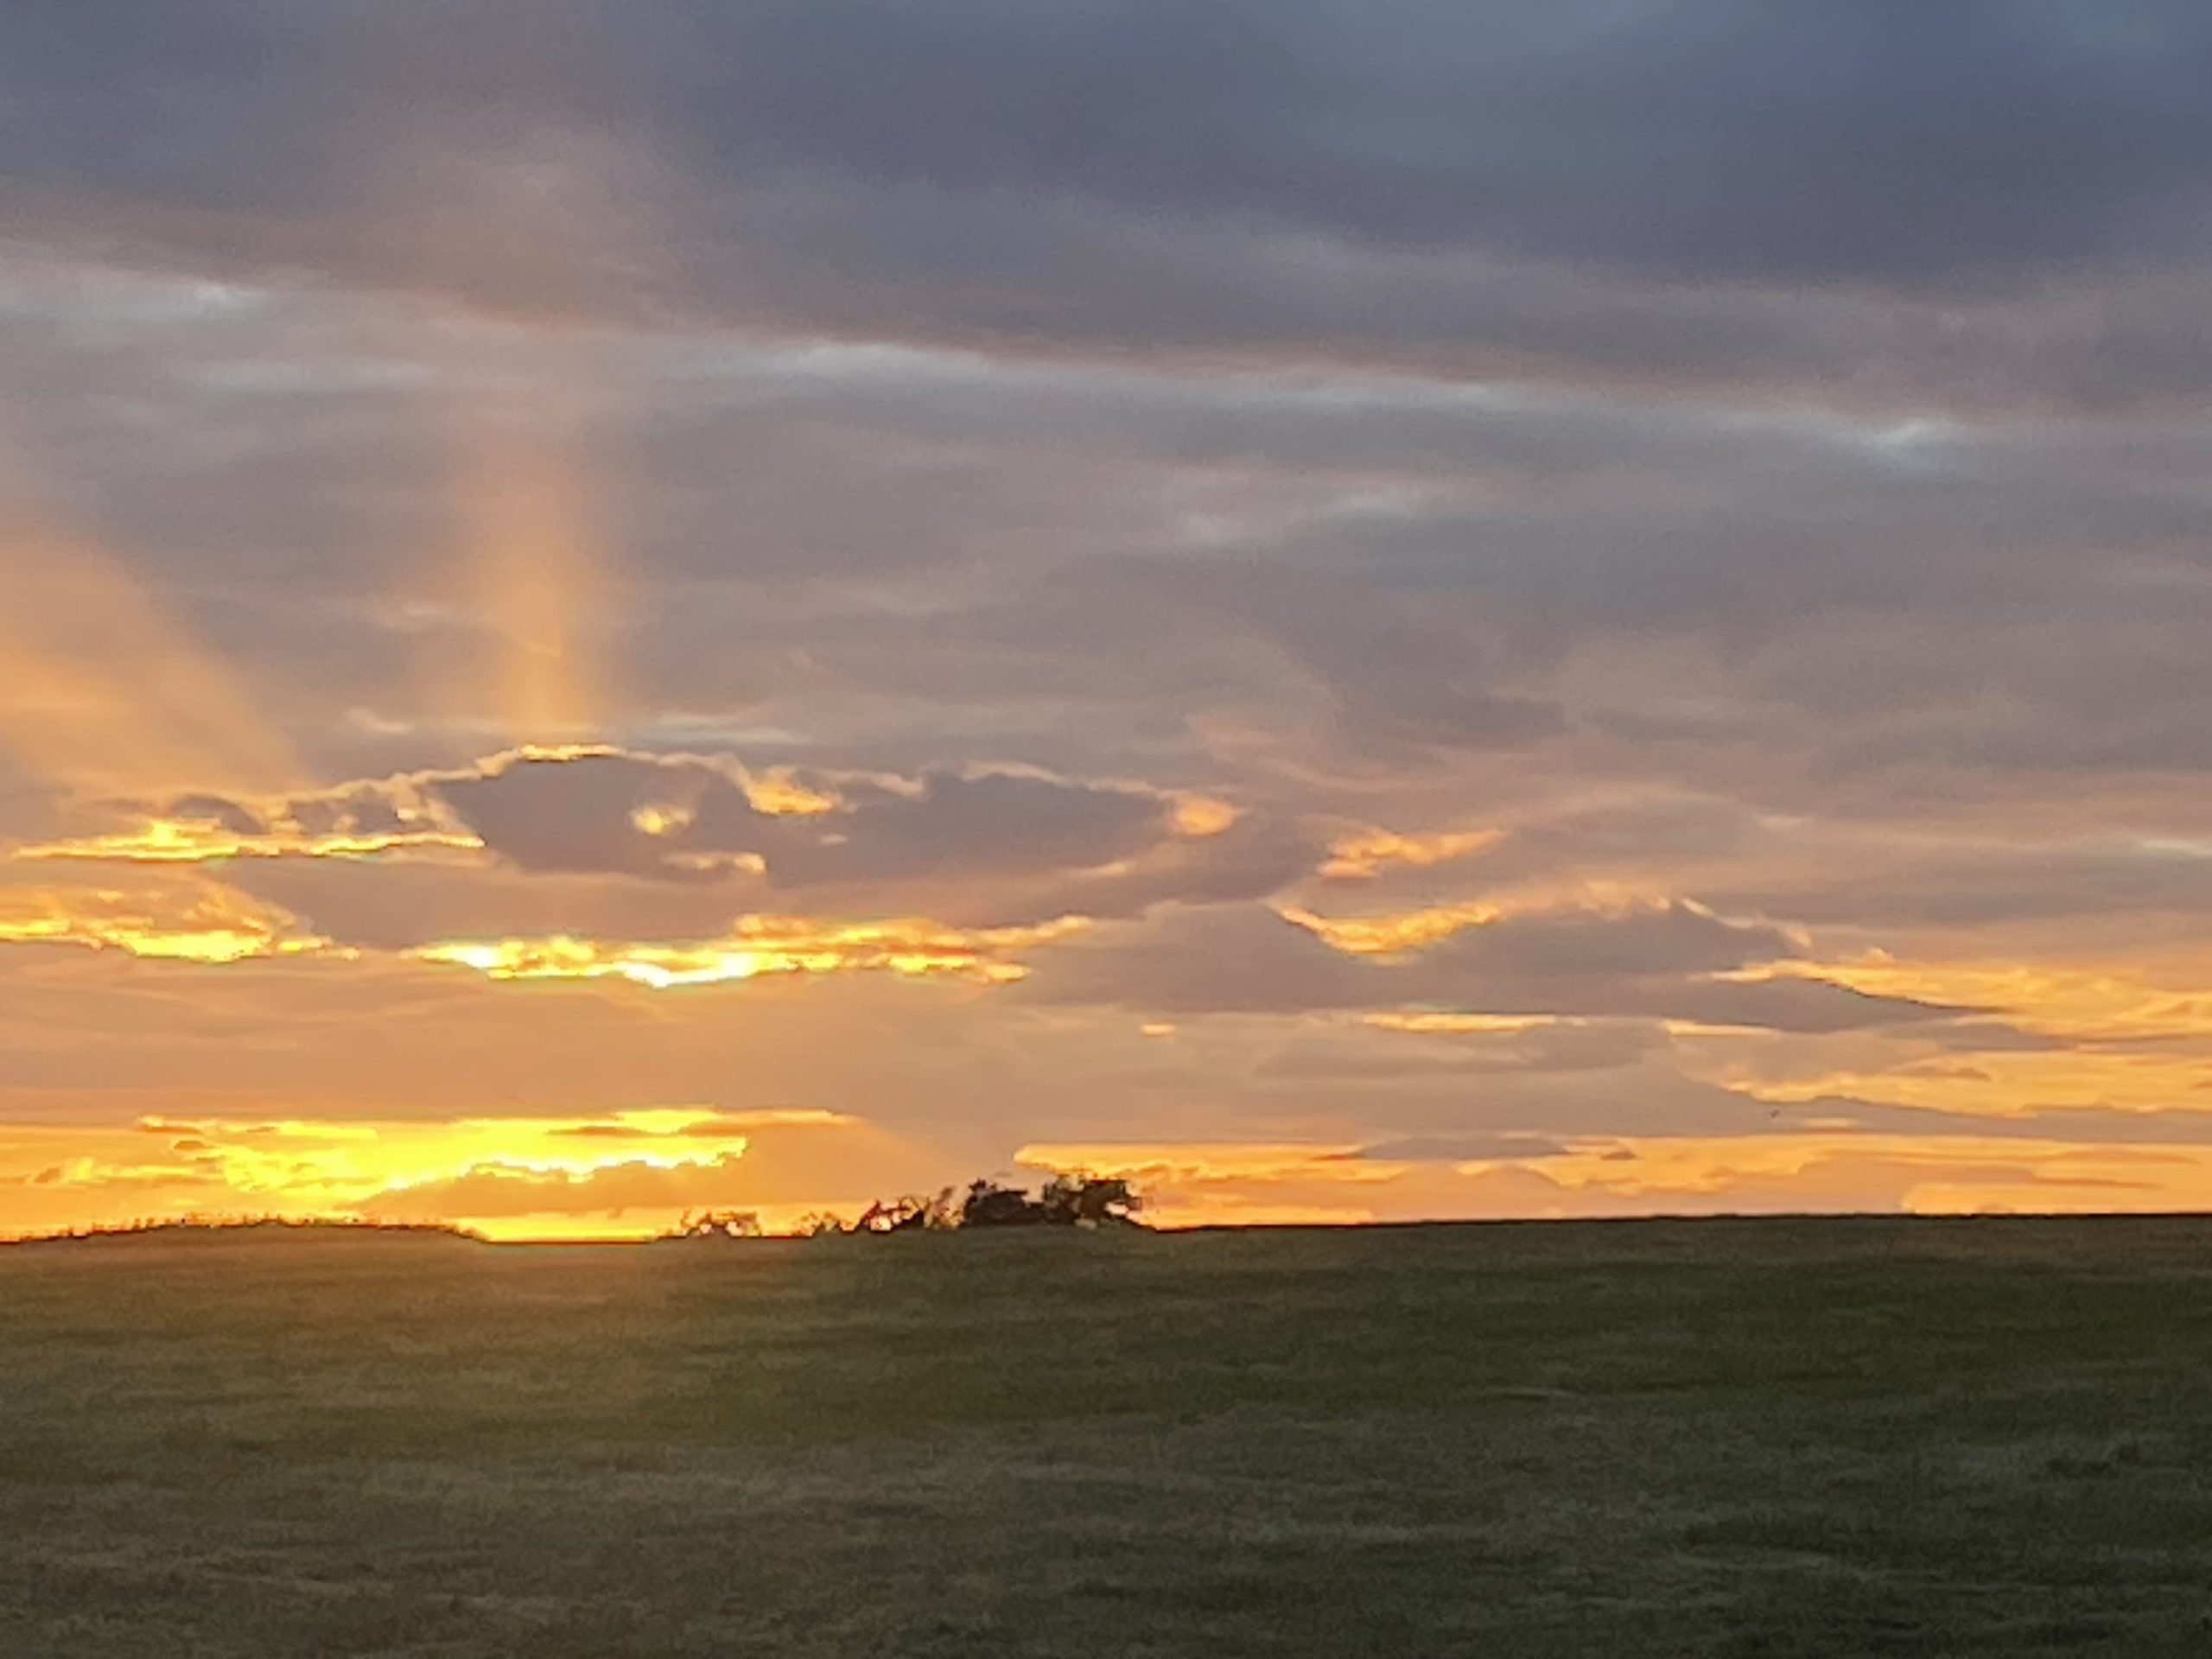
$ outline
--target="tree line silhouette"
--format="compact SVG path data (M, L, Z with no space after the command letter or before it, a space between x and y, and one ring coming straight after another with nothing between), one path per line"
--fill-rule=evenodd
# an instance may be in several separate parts
M851 1221L827 1211L803 1216L793 1231L799 1236L879 1235L919 1231L949 1231L982 1228L1059 1227L1090 1230L1141 1225L1142 1198L1125 1179L1055 1174L1038 1192L984 1179L976 1179L964 1191L949 1186L931 1196L909 1195L874 1202ZM766 1235L757 1212L744 1211L687 1211L670 1238L757 1238Z
M105 1239L308 1235L361 1236L428 1236L482 1242L481 1236L454 1223L438 1221L404 1221L342 1216L292 1215L278 1213L189 1212L180 1216L140 1217L111 1223L79 1224L47 1232L0 1239L0 1245L58 1243Z

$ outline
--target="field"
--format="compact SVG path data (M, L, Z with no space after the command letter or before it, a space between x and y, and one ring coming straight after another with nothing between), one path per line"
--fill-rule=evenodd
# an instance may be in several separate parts
M2212 1222L2182 1220L1636 1223L1177 1235L1001 1234L635 1248L497 1248L421 1236L131 1239L0 1249L0 1653L19 1659L199 1659L204 1656L531 1656L533 1659L876 1656L2202 1655L2212 1649Z

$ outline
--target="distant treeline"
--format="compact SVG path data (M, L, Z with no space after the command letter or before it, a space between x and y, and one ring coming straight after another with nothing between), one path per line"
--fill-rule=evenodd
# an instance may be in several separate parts
M436 1222L397 1222L361 1218L276 1215L190 1214L181 1217L138 1219L113 1224L67 1229L3 1242L28 1244L98 1239L182 1236L260 1234L266 1236L315 1232L347 1234L428 1235L477 1240L479 1236L453 1224Z
M1056 1175L1037 1192L987 1179L976 1179L963 1191L949 1187L933 1195L878 1200L853 1220L821 1211L801 1217L792 1234L810 1236L1032 1226L1092 1229L1138 1225L1142 1199L1123 1179ZM333 1234L439 1236L481 1242L481 1236L456 1224L272 1214L191 1214L65 1230L0 1242L25 1244L98 1239ZM727 1210L689 1212L664 1238L752 1238L767 1236L757 1212Z
M959 1230L980 1228L1036 1227L1107 1228L1139 1225L1143 1200L1125 1179L1056 1175L1038 1193L979 1178L963 1191L950 1186L930 1197L911 1195L873 1203L856 1218L849 1220L825 1211L803 1217L792 1232L804 1236ZM671 1238L753 1238L767 1236L757 1212L743 1211L688 1211Z

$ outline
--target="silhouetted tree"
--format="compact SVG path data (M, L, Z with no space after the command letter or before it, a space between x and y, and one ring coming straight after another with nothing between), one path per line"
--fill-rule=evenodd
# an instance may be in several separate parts
M1040 1194L1033 1198L1022 1190L981 1179L970 1185L960 1211L960 1224L964 1227L1039 1225L1094 1228L1108 1225L1133 1224L1142 1201L1124 1179L1057 1174L1049 1180Z
M960 1209L960 1224L963 1228L996 1227L1039 1224L1046 1218L1039 1205L1023 1191L981 1178L970 1185Z
M1125 1179L1055 1174L1047 1184L1038 1202L1046 1224L1094 1228L1106 1225L1133 1224L1142 1202Z
M1038 1194L988 1179L978 1179L959 1195L950 1186L929 1196L910 1194L874 1202L851 1222L827 1211L801 1216L791 1232L807 1237L1017 1226L1097 1227L1135 1224L1142 1201L1125 1179L1077 1174L1054 1174ZM742 1211L686 1211L677 1227L664 1236L675 1239L756 1238L764 1235L758 1213Z
M674 1233L670 1236L696 1239L747 1239L761 1237L764 1230L757 1212L741 1211L713 1211L698 1212L686 1211Z
M888 1202L880 1200L872 1204L855 1225L855 1230L878 1233L944 1229L953 1224L950 1187L931 1197L907 1195Z

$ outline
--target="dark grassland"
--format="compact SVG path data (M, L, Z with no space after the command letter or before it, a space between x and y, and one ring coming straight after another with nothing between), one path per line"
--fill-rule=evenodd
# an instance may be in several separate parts
M126 1239L0 1250L0 1652L13 1659L194 1659L200 1656L947 1656L2173 1655L2212 1653L2212 1222L2178 1220L1643 1223L1157 1236L1004 1234L639 1248L499 1249L420 1236Z

